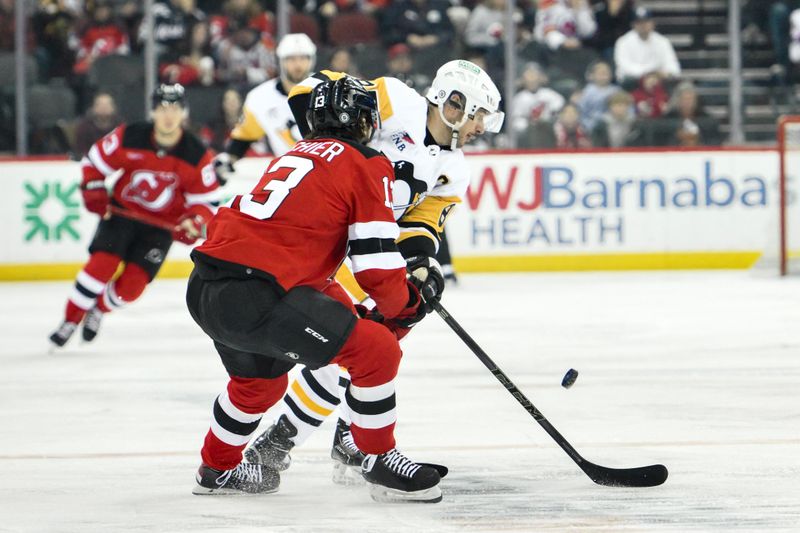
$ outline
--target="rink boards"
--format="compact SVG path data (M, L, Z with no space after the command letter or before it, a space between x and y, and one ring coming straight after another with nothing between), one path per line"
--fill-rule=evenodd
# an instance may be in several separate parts
M680 151L642 150L541 153L533 152L503 152L467 156L472 171L470 188L464 203L456 208L446 226L456 268L463 271L601 270L711 268L749 268L764 253L776 255L778 243L778 156L775 150L721 149ZM6 160L0 163L4 193L0 197L0 222L4 230L0 235L0 279L65 279L74 276L84 260L98 217L83 210L79 188L80 168L77 162L45 160ZM238 162L237 172L222 192L223 202L236 193L250 191L269 161L255 158ZM176 243L161 273L167 277L185 276L190 267L187 247Z

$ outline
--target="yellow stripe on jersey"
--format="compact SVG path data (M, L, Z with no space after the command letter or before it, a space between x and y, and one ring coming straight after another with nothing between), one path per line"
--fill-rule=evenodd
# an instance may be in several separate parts
M281 138L285 143L287 147L292 147L299 141L293 137L291 130L287 128L280 131L279 134Z
M443 232L443 227L446 219L456 204L461 203L461 199L456 196L443 197L433 196L426 196L419 204L413 207L403 214L399 221L401 223L409 223L412 225L416 222L435 229L439 233Z
M295 380L291 387L293 391L306 407L316 413L326 417L333 412L332 410L324 408L313 401L303 389L297 380Z
M230 137L235 140L248 141L258 141L265 135L265 131L259 123L256 117L246 106L243 110L243 115L242 119L231 132ZM292 141L289 145L294 145Z
M346 264L342 264L337 272L335 276L336 281L343 287L351 298L357 303L363 302L368 296L359 285L351 271Z
M375 91L377 95L381 120L386 122L393 114L393 110L384 77L373 80L369 80L365 86L368 91ZM339 80L346 75L346 73L327 70L321 70L316 75L321 75L331 81ZM290 99L295 96L310 93L313 88L306 85L298 84L290 91L289 96Z

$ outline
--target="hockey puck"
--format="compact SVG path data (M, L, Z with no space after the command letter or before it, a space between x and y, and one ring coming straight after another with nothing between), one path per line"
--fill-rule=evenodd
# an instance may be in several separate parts
M563 378L561 383L562 387L566 388L570 388L575 382L578 376L578 371L574 369L570 368L565 374Z

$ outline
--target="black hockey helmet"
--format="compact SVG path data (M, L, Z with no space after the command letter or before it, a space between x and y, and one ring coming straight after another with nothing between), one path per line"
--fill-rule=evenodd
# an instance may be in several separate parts
M181 84L176 83L174 84L162 84L155 89L152 95L152 108L154 109L163 104L180 104L180 106L184 108L186 107L185 90Z
M375 97L365 89L361 82L352 76L345 76L337 80L322 82L313 89L307 113L307 120L311 129L311 135L318 137L325 134L348 137L360 143L366 144L371 140L375 132L380 126L380 117Z

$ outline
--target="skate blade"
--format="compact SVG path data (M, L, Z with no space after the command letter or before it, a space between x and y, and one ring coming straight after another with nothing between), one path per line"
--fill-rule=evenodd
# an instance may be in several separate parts
M334 461L332 479L334 483L343 486L363 486L366 482L361 474L361 467L356 467L348 466L337 461Z
M442 501L442 492L438 485L424 490L409 492L388 488L380 485L369 483L369 493L373 500L380 503L437 503Z
M260 492L254 493L231 489L224 488L212 489L197 484L192 490L192 494L197 495L229 496L253 496L276 493L278 491L279 487Z

